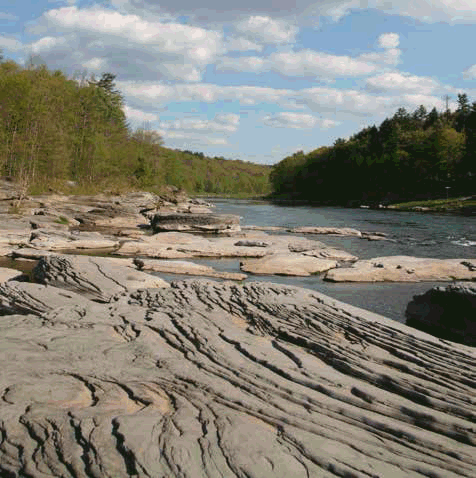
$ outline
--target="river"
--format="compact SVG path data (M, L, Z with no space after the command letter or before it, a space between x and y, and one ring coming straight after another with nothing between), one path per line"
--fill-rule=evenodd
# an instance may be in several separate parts
M349 227L368 232L384 232L391 241L371 241L350 237L309 236L327 244L343 249L363 259L382 256L404 255L439 258L476 258L476 218L452 215L404 212L390 210L350 209L346 208L278 205L263 201L211 199L217 213L226 213L240 215L242 225L277 226L287 228L303 226L318 226ZM407 305L414 295L422 293L434 286L449 284L436 282L409 283L331 283L323 281L319 276L303 277L263 276L250 275L248 280L270 281L304 287L315 290L342 301L386 316L401 322L405 321L404 313ZM221 270L232 271L239 271L239 261L230 259L200 261Z

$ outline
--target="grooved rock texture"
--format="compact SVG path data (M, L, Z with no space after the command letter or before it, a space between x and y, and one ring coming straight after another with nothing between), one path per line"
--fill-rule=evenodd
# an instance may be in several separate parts
M472 346L476 346L476 283L456 283L443 287L434 287L423 294L415 296L406 309L407 324L442 338L455 341Z
M91 299L106 302L116 293L143 287L168 287L168 283L158 277L136 270L131 260L114 258L86 256L50 255L41 258L33 270L33 274L36 281L63 288L81 294Z
M118 294L108 303L58 301L59 306L30 314L0 316L0 476L46 478L273 477L472 477L476 474L476 398L475 393L476 351L463 345L447 343L399 323L344 304L308 290L265 283L250 283L243 286L200 280L174 282L170 288L140 290Z

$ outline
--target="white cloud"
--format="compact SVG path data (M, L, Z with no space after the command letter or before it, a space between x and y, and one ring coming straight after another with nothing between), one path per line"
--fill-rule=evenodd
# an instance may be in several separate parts
M337 125L337 122L327 119L321 119L309 114L288 112L279 113L268 115L263 118L263 122L267 125L273 127L277 127L299 129L311 129L317 126L321 126L321 129L326 129Z
M97 57L95 57L81 64L85 69L96 71L100 71L104 68L105 64L105 60Z
M225 70L239 72L260 72L273 71L286 76L297 76L333 78L348 76L361 76L372 73L378 68L374 64L347 56L340 55L331 55L326 53L309 50L302 50L298 52L289 52L273 53L267 58L254 57L222 58L217 65L217 70Z
M257 72L269 70L269 61L260 57L254 56L252 57L245 57L233 58L225 57L219 60L216 66L217 70L225 71L242 72Z
M228 38L226 45L228 51L262 51L264 47L262 44L259 44L248 39L240 36L235 36Z
M271 54L270 61L273 70L286 75L293 76L323 76L327 77L360 76L374 72L376 68L375 66L359 59L354 59L348 56L331 55L326 53L309 50L302 50L298 52L286 52Z
M0 20L10 20L15 21L19 19L19 17L13 14L4 12L0 12Z
M19 51L21 50L23 46L22 43L15 39L10 37L0 36L0 48L3 49L14 52Z
M463 72L463 78L471 80L472 79L476 79L476 64L474 64Z
M201 80L205 66L214 62L217 56L225 51L222 32L186 25L172 21L149 21L136 15L125 14L97 7L91 8L64 7L45 12L36 25L29 28L30 33L63 32L62 36L46 36L33 45L48 64L77 69L83 67L111 71L123 78L133 78L139 75L146 79L159 79L196 82Z
M123 109L127 119L136 123L140 123L156 121L160 118L158 114L144 112L144 111L130 107L126 105Z
M442 98L429 95L421 94L406 94L399 97L395 104L397 106L403 106L410 110L410 111L416 109L418 106L423 105L429 110L435 107L440 111L446 110L446 106L445 102ZM455 109L456 103L455 101L450 101L448 105L450 109Z
M278 89L266 87L244 86L222 86L204 83L198 84L185 84L167 85L158 83L142 82L130 82L119 81L117 84L119 89L126 95L138 102L145 104L149 104L152 102L159 104L167 103L172 101L183 102L191 101L196 102L213 103L222 100L226 100L237 101L245 105L254 105L260 103L276 103L282 100L288 100L296 96L296 92L292 90Z
M299 28L283 20L277 20L267 16L251 16L246 19L239 21L235 24L236 31L251 40L258 43L273 44L278 44L293 43Z
M366 81L367 89L374 92L409 93L416 92L427 95L432 93L439 86L438 82L431 78L426 77L422 77L394 71L395 72L387 72L377 76L369 78Z
M394 99L390 97L372 95L353 90L343 90L331 88L316 87L303 90L300 93L303 100L312 111L321 112L333 112L336 114L350 114L354 116L366 116L383 114L388 108L393 106Z
M29 45L29 48L33 53L38 54L50 51L55 48L61 45L65 45L65 39L60 37L56 37L46 36L35 42Z
M140 45L147 45L151 48L157 47L161 52L178 54L193 60L198 63L205 64L213 59L222 48L222 34L201 28L175 23L148 22L135 15L126 15L98 8L82 9L75 7L65 7L60 9L52 10L44 14L44 19L54 26L59 26L65 29L90 33L109 35L116 35Z
M348 14L354 9L378 9L386 13L411 17L429 23L444 22L453 24L456 23L472 23L476 22L476 0L433 0L429 2L425 0L346 0L336 1L325 0L318 3L314 9L318 14L329 16L335 20L337 20Z
M170 147L184 147L197 150L199 146L211 146L220 145L224 146L229 144L228 139L221 137L212 137L208 135L191 133L178 131L172 131L165 129L158 129L157 131L167 142Z
M381 35L380 35L378 39L378 46L385 49L393 49L398 47L400 42L398 33L386 33Z
M239 115L229 114L227 115L218 115L212 120L204 120L196 118L185 118L172 121L162 122L160 123L160 127L166 131L180 130L183 131L197 131L215 133L231 134L237 131L239 123Z

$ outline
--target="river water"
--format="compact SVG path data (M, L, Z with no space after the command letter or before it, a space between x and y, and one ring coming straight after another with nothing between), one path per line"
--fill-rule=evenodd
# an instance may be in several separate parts
M212 199L216 212L240 215L242 225L277 226L288 228L303 226L318 226L349 227L368 232L384 232L391 241L370 241L352 237L306 236L347 251L363 259L382 256L403 255L438 258L476 258L476 218L438 214L403 212L390 210L352 209L345 208L279 205L261 201ZM323 281L319 276L303 277L263 276L249 275L249 280L269 281L300 286L319 291L334 298L403 322L406 306L413 296L424 292L436 285L445 285L449 283L426 282L422 283L332 283ZM232 271L239 271L239 261L230 259L200 261L221 270Z

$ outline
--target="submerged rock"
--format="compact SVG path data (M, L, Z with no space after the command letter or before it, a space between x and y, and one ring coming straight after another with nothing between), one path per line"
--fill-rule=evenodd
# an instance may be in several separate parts
M472 346L476 346L476 283L457 283L442 287L435 287L423 294L414 296L412 301L408 305L406 311L407 325L423 330L439 337Z
M408 256L389 256L357 261L350 267L333 269L326 274L325 280L336 282L379 282L383 281L396 282L444 281L463 280L476 280L476 259L440 259L420 258Z
M251 476L293 478L348 476L411 477L415 476L474 477L476 443L474 385L476 350L441 341L417 330L307 290L266 283L252 283L242 286L194 280L175 282L171 288L145 289L121 294L108 304L96 304L84 299L81 305L57 295L59 307L0 317L0 419L0 476L73 478L110 477L119 478L180 477L207 478Z

